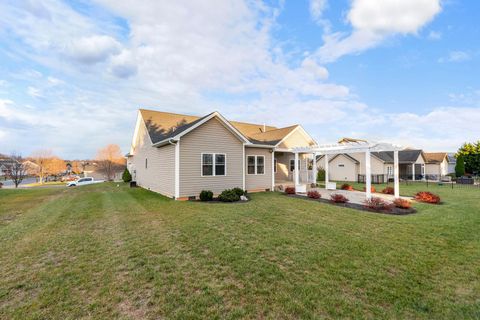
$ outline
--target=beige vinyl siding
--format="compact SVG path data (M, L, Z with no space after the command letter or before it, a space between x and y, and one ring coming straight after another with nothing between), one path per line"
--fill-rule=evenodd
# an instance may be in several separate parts
M295 131L288 136L278 147L281 148L303 147L307 147L313 144L315 142L310 139L307 139L307 137L299 131L302 129L295 129Z
M272 185L272 152L269 151L272 149L257 148L253 148L245 147L245 171L246 175L245 178L246 190L271 189ZM247 174L247 165L248 167L247 158L250 154L252 156L256 155L260 156L264 156L265 160L264 166L265 164L264 174L251 175Z
M291 153L281 152L275 152L275 158L277 161L277 171L275 175L275 181L284 181L289 180L290 176L289 169L289 159L293 156Z
M202 190L210 190L216 195L220 194L223 190L243 186L243 143L216 118L213 118L184 136L180 140L180 197L198 196ZM221 153L226 155L226 176L202 176L201 165L201 153Z
M150 139L146 131L145 125L142 123L139 129L135 145L134 154L131 161L131 168L133 169L132 176L139 186L162 194L170 197L174 197L175 183L174 174L175 152L175 146L169 145L159 148L152 147ZM148 162L147 168L145 168L145 158Z
M358 164L354 163L351 159L349 159L343 155L339 155L331 161L329 163L329 179L333 181L357 181ZM341 164L345 167L340 167Z

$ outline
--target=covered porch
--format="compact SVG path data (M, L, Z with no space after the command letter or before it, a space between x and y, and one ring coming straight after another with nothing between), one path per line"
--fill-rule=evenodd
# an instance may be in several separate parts
M317 171L317 167L314 161L318 155L325 155L325 190L336 190L336 184L329 181L328 166L328 160L329 156L346 153L365 153L365 176L366 192L362 193L366 199L372 198L371 189L372 184L371 161L371 152L393 151L394 157L393 173L394 187L394 198L400 198L399 185L399 163L398 152L404 148L387 143L353 142L351 143L341 143L308 147L302 147L287 149L277 149L274 153L289 153L293 155L293 159L289 159L290 170L292 174L288 175L289 179L275 181L275 185L282 182L290 184L296 188L297 193L306 193L308 185L316 183ZM302 163L304 159L312 159L312 165L310 170L307 161L304 169L302 171ZM275 157L272 157L273 160L275 164Z

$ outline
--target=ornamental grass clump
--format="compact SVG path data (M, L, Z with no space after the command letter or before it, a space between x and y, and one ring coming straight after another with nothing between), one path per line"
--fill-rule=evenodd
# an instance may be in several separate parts
M379 211L390 211L393 207L393 205L387 201L379 197L373 197L370 199L368 199L364 201L364 207L372 210Z
M319 199L321 198L321 194L318 191L314 190L310 190L312 191L308 191L307 196L310 198L315 199Z
M402 209L410 209L411 207L411 201L410 201L406 199L398 198L399 199L395 199L393 203L395 207Z
M295 187L286 187L285 189L285 193L288 194L295 194L296 192Z
M348 200L344 195L340 194L333 194L330 196L330 200L335 203L345 203L349 202L349 198Z
M384 194L388 194L393 195L394 193L394 188L390 187L386 187L386 188L382 190L383 195Z
M354 190L353 186L349 185L351 184L345 183L343 185L342 183L341 189L344 190L348 191L352 191Z
M421 202L433 204L439 204L441 201L440 197L437 195L430 192L429 192L421 191L423 192L418 192L415 196L415 200Z

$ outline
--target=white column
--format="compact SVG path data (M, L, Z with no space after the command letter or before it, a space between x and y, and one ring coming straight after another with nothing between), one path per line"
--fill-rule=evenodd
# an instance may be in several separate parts
M272 160L271 162L272 168L271 172L272 176L271 183L272 184L271 191L274 191L275 189L275 161L274 163L275 157L275 153L276 152L272 151L271 156L272 156Z
M395 198L399 198L399 168L398 151L394 151L394 194Z
M313 183L315 183L316 185L317 179L317 168L316 157L316 153L311 154L313 155L313 164L312 169L313 179Z
M415 181L415 163L413 163L412 166L412 180Z
M178 140L175 145L175 199L178 199L180 196L180 140Z
M325 160L325 169L324 167L325 173L325 189L327 189L327 186L329 182L329 159L328 154L325 154L324 158Z
M371 199L371 157L370 150L367 150L365 154L365 170L366 180L366 197L367 199Z
M298 165L299 155L296 151L295 153L294 164L294 178L295 186L299 185L299 170Z

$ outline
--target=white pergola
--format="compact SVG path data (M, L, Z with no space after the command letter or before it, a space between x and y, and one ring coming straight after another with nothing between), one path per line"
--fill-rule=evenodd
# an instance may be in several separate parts
M299 147L275 151L282 151L291 152L295 154L294 175L295 187L300 186L298 164L299 154L312 154L314 159L313 172L314 179L316 180L317 172L316 157L319 155L325 155L325 187L328 188L329 181L328 162L329 155L333 155L347 153L365 153L366 198L371 199L371 152L377 152L388 151L394 153L394 194L395 198L399 198L399 168L398 151L405 149L400 146L388 143L379 143L358 141L360 142L354 142L331 144L311 146L312 147Z

